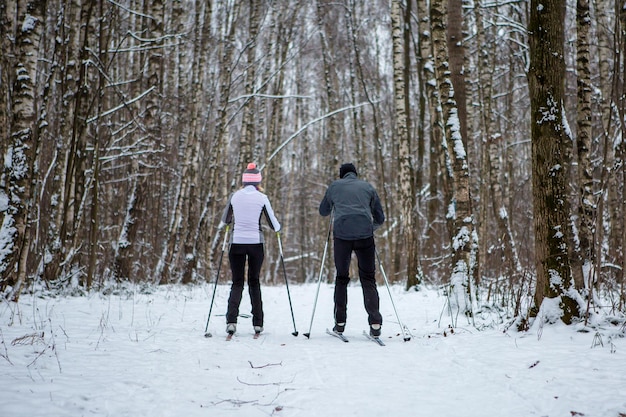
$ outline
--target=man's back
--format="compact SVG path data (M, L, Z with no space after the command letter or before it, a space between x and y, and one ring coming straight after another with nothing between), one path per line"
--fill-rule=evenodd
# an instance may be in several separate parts
M331 183L319 207L319 213L324 216L329 215L334 208L334 223L333 228L335 237L347 240L356 240L373 236L374 229L384 222L385 218L379 198L374 188L365 181L358 179L356 173L349 172L342 178Z

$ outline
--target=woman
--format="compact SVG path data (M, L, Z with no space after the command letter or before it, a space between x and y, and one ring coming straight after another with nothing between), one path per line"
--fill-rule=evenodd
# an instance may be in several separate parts
M244 278L246 259L248 263L248 286L252 309L252 320L255 333L259 335L263 330L264 319L260 283L260 272L264 257L264 239L261 224L263 215L272 229L276 232L280 231L281 226L275 216L268 197L259 190L262 176L255 163L249 163L242 176L243 188L237 191L231 196L222 216L221 226L233 223L233 230L229 252L229 258L232 275L232 283L226 317L227 325L226 332L231 335L235 333L244 284Z

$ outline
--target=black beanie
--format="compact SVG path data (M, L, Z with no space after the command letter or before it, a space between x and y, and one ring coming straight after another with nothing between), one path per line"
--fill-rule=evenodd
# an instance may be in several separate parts
M357 172L355 166L351 163L345 163L340 166L339 174L340 178L343 178L347 173L352 172L356 174L357 174Z

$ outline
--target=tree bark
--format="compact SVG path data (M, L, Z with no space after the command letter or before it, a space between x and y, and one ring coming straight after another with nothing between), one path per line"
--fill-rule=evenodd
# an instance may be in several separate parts
M445 21L447 14L446 0L433 0L430 7L436 80L442 110L448 158L450 162L448 169L452 182L452 199L447 201L447 217L452 224L451 261L451 276L450 280L451 292L449 296L449 301L453 317L457 312L472 317L472 286L475 281L474 276L477 269L476 261L477 235L474 229L474 219L471 203L471 196L469 180L469 164L461 132L453 86L450 77L448 61L449 57L446 39L446 25Z
M0 68L13 68L12 57L15 57L14 48L14 42L10 41L14 38L15 25L14 18L16 14L15 10L17 6L17 0L7 0L0 3L0 47L2 51L0 55ZM9 86L13 84L11 71L2 71L0 74L0 154L5 155L8 143L5 139L9 137L10 126L9 101Z
M561 320L568 325L579 316L568 256L569 210L567 190L567 174L563 166L568 138L565 131L563 107L565 70L564 53L564 29L565 3L559 0L538 1L531 0L529 25L530 65L528 75L531 104L532 172L537 285L534 296L535 310L539 308L549 300L556 302L560 311L556 317L550 314L552 310L548 305L541 320L551 322Z
M575 286L578 290L593 282L595 273L594 222L597 214L594 187L593 167L591 162L592 126L592 90L589 41L591 20L589 0L578 0L576 17L577 27L577 145L579 200L578 208L579 229L579 245L576 258L579 264L572 266L582 270L574 271Z
M412 287L419 284L419 277L417 237L419 232L415 224L416 216L415 210L416 202L416 195L414 182L415 174L412 162L413 157L412 148L412 142L409 133L409 118L407 114L407 93L409 81L406 66L406 48L410 47L404 43L404 27L410 23L404 21L399 0L392 0L391 5L391 24L393 56L395 120L394 133L394 141L398 143L398 160L399 170L398 177L400 198L401 202L400 233L402 237L399 242L404 248L403 252L406 256L406 271L407 287Z
M468 135L468 120L466 98L466 82L464 73L465 49L463 34L463 27L464 23L463 14L463 0L448 0L448 7L447 42L449 54L449 60L450 76L453 86L455 99L457 108L461 134L465 148L468 149L467 139Z
M420 88L422 92L424 103L424 110L428 116L428 139L425 134L419 141L429 143L428 191L426 217L426 235L429 245L421 244L425 256L436 256L442 243L445 239L445 227L438 227L438 219L442 211L440 193L448 194L448 177L447 172L441 163L445 155L444 144L444 136L441 109L439 103L434 64L432 40L432 30L430 16L429 5L427 1L418 0L417 3L419 43L419 70Z
M3 186L0 192L1 210L3 217L0 233L3 237L0 250L0 293L8 287L13 287L7 299L17 301L26 278L28 255L29 257L31 224L29 217L32 208L36 177L34 171L34 165L40 142L38 120L38 66L39 48L44 27L46 0L38 1L19 1L17 6L18 26L15 48L14 82L11 97L12 120L8 145L4 150L3 158L4 162L0 182Z

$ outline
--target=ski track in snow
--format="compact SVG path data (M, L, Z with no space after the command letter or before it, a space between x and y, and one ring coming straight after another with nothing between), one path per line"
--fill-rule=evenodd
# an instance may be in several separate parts
M409 293L396 286L391 288L399 316L414 335L411 341L404 342L386 288L379 288L385 347L378 346L361 333L368 328L359 284L349 286L348 319L345 334L351 342L346 343L325 333L333 325L332 285L322 285L309 340L302 335L308 332L316 289L314 284L290 286L299 337L292 336L293 325L285 287L263 287L265 332L255 341L250 318L240 318L237 333L230 342L225 341L225 311L229 286L219 285L208 330L214 337L203 337L213 286L159 287L151 295L129 290L119 295L92 294L88 297L46 298L23 296L19 304L0 303L0 416L22 417L57 416L243 416L358 417L423 416L582 416L617 417L626 412L626 340L622 327L605 327L601 332L603 345L598 345L595 331L584 333L563 325L545 326L540 332L504 333L502 323L495 324L495 317L483 317L479 322L490 326L481 332L460 318L452 334L448 328L451 319L444 314L445 298L432 289ZM249 313L249 300L245 291L240 313Z

